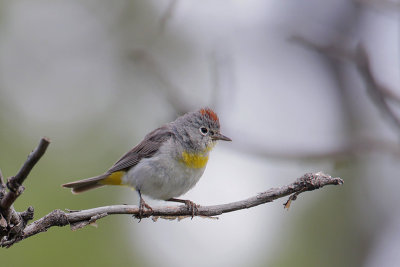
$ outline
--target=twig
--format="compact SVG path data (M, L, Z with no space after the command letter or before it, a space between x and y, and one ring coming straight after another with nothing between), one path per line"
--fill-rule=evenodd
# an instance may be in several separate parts
M12 177L8 180L7 185L10 191L3 198L0 203L0 211L6 212L11 206L22 192L24 189L22 185L32 169L45 152L50 142L49 138L42 138L39 143L37 147L28 157L28 158L19 171L16 175Z
M0 171L0 191L5 190L6 186L6 184L5 184L3 175L1 171L1 168Z
M8 186L10 190L16 190L17 186L22 185L32 169L44 154L50 142L49 138L43 137L40 141L37 147L34 151L32 151L28 157L28 158L19 171L14 177L10 178ZM11 188L9 187L12 186Z
M370 62L368 55L364 46L360 44L356 47L355 56L358 71L363 78L366 86L372 98L383 113L387 115L387 116L398 130L400 133L400 120L395 113L388 104L384 96L392 97L397 96L393 93L389 94L390 90L379 83L376 79L372 73ZM398 100L397 97L393 99Z
M385 98L388 98L400 104L400 96L393 91L379 83L373 74L371 68L370 60L365 48L360 42L354 51L334 44L330 45L322 45L311 41L299 36L295 36L290 39L306 47L314 50L327 56L350 61L354 63L357 69L364 81L370 97L379 109L392 123L400 133L400 119L388 104Z
M32 169L45 152L50 142L48 138L42 138L37 147L33 152L31 152L26 161L16 175L8 179L7 186L9 190L7 193L2 175L0 171L0 244L7 240L12 240L22 235L25 228L29 220L33 219L34 211L33 207L29 207L25 212L16 212L12 205L25 189L22 185Z
M263 204L267 203L286 196L294 194L296 197L289 197L292 202L301 193L318 189L327 185L339 185L343 184L343 180L339 178L334 178L321 172L317 173L308 173L299 178L292 184L278 188L273 188L249 198L239 201L226 204L210 206L199 206L196 216L207 217L222 215L221 214L254 207ZM65 226L70 224L72 231L83 227L109 215L118 214L128 214L138 216L139 210L137 206L129 205L113 205L84 210L76 211L69 213L59 210L55 210L42 218L26 226L22 233L10 240L1 240L0 246L5 247L9 247L18 242L33 235L46 231L51 227L56 226ZM143 214L143 218L153 217L155 222L159 217L168 219L175 218L180 219L192 216L192 212L184 205L178 206L169 206L153 207L151 211L145 210Z

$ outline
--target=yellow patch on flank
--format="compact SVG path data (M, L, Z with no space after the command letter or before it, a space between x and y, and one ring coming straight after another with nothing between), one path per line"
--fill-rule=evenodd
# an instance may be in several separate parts
M111 174L99 183L109 185L121 185L122 183L122 178L125 173L124 171L118 171Z
M198 153L194 153L182 152L182 157L181 161L188 167L193 168L202 168L206 166L209 157L207 153L206 154Z

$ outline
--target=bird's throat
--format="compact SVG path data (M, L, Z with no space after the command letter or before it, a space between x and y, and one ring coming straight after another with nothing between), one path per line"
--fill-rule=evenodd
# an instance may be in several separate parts
M182 152L182 156L181 161L186 166L190 168L204 168L206 165L208 161L209 156L208 153L198 153Z

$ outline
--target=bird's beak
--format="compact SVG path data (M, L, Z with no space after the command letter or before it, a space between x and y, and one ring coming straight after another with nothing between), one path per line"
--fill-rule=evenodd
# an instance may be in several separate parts
M211 135L212 140L219 140L228 141L232 141L230 138L219 133L215 133L212 137Z

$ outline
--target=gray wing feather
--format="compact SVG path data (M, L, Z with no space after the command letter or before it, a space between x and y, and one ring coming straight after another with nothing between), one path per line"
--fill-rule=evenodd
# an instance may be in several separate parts
M156 129L145 136L144 140L124 155L106 172L111 173L124 170L124 171L134 166L139 163L142 158L147 158L153 156L158 150L163 143L169 139L173 135L171 131L167 125L161 127Z

